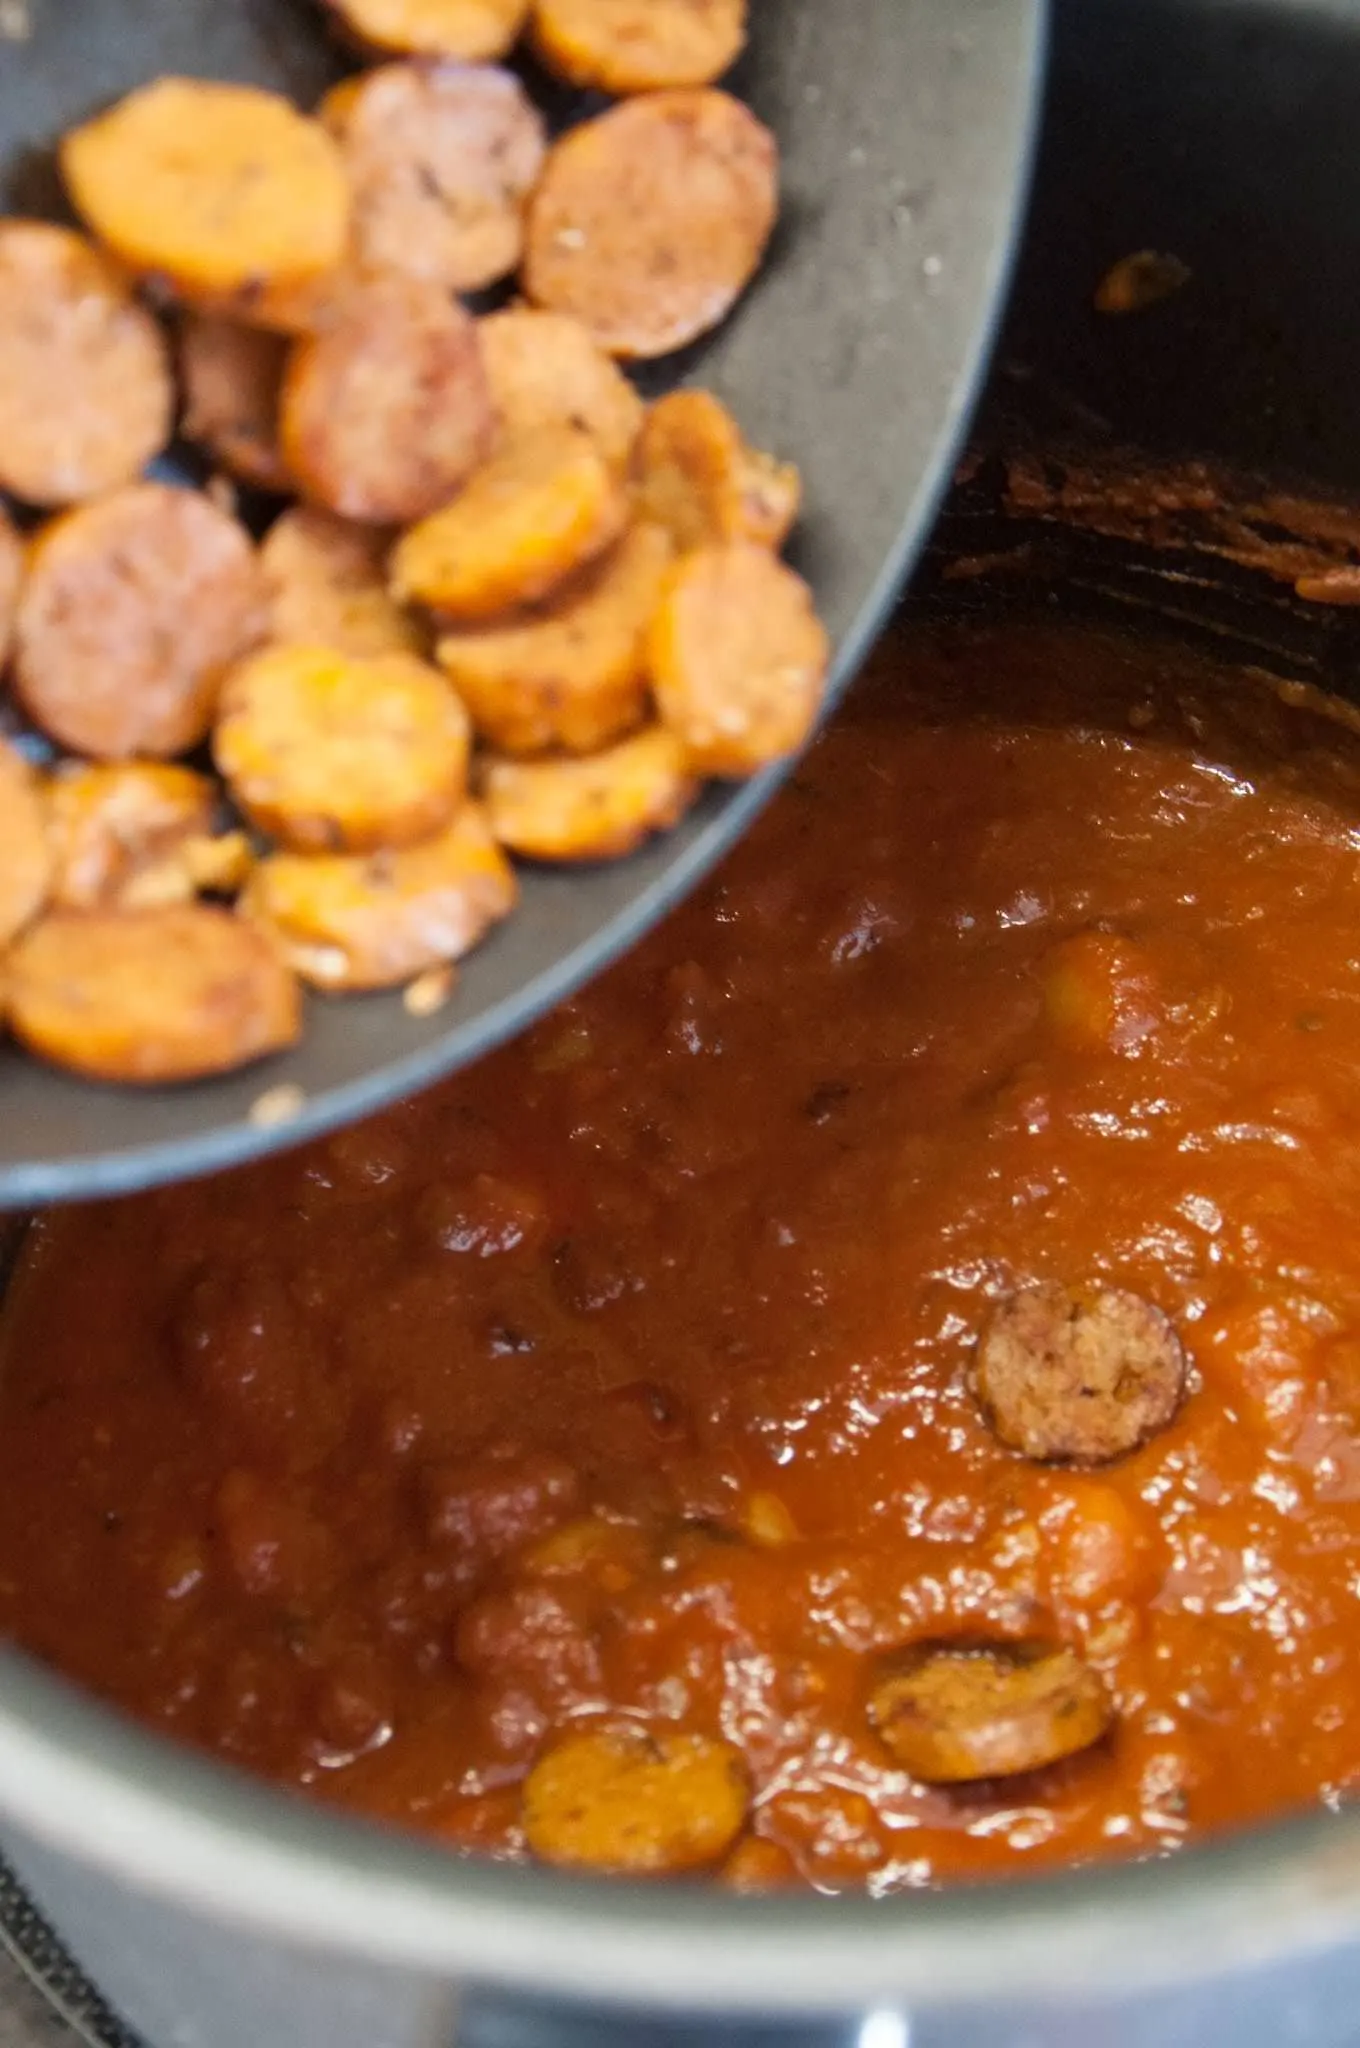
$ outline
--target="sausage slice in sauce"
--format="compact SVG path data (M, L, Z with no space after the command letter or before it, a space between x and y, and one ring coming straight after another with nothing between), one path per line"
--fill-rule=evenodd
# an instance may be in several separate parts
M531 1772L524 1787L523 1821L530 1849L543 1861L562 1866L632 1875L659 1875L700 1869L717 1861L741 1833L749 1803L749 1786L739 1753L724 1742L698 1735L671 1733L655 1735L636 1727L570 1735L548 1750Z
M1187 1362L1171 1322L1154 1306L1133 1293L1096 1284L1073 1288L1046 1281L1021 1290L997 1307L979 1342L976 1365L976 1393L991 1426L1002 1442L1032 1459L1098 1465L1124 1457L1170 1423L1183 1397Z
M943 1645L911 1653L873 1689L870 1718L891 1754L913 1777L934 1784L962 1783L1035 1771L1088 1748L1106 1732L1114 1713L1101 1679L1069 1649L1029 1644Z

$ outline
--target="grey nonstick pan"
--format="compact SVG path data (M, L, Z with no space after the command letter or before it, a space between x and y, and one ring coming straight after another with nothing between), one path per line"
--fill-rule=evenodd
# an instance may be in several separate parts
M772 261L729 325L662 382L697 376L729 399L753 439L797 461L807 482L807 515L795 559L812 584L837 646L832 695L845 687L926 534L984 368L1023 205L1042 67L1044 0L753 0L753 40L734 83L781 138L784 202ZM154 1091L106 1089L68 1078L0 1046L0 1206L27 1206L199 1174L360 1116L479 1055L593 974L678 900L741 832L774 786L770 774L746 788L711 793L684 825L630 860L603 869L526 875L522 908L463 968L453 999L433 1017L411 1017L398 996L313 1000L304 1040L295 1051L225 1080ZM309 0L10 0L0 17L0 156L8 210L50 212L59 204L48 149L62 129L138 83L165 72L260 81L310 104L343 66ZM250 1115L262 1092L283 1086L297 1110L288 1122L262 1127Z

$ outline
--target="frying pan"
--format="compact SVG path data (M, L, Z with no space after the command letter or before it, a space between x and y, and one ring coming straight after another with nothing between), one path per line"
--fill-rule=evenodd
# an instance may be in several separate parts
M982 372L1018 226L1033 133L1046 0L754 0L752 44L734 84L780 136L785 165L782 221L766 271L727 328L662 379L697 375L728 399L756 441L795 459L804 470L810 504L796 564L810 578L837 647L830 697L844 689L927 531ZM408 1016L398 995L313 1001L299 1048L236 1076L177 1089L116 1091L73 1080L5 1048L0 1054L0 1207L102 1194L218 1168L366 1114L488 1050L597 971L678 900L746 826L779 779L776 771L743 788L711 792L682 827L624 863L576 873L528 872L520 911L464 966L454 998L433 1018ZM163 71L263 82L310 104L342 67L310 0L32 0L5 12L0 47L0 161L9 209L48 212L59 203L48 151L60 131L141 81ZM300 1091L301 1110L287 1125L263 1130L248 1120L253 1102L280 1083Z

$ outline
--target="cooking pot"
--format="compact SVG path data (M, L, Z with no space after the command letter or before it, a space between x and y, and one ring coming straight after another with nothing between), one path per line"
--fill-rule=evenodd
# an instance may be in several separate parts
M689 1886L629 1887L480 1865L295 1802L136 1730L22 1659L0 1665L0 1806L5 1850L29 1892L118 2010L156 2048L427 2048L460 2040L493 2048L555 2048L555 2043L858 2042L861 2048L1011 2048L1059 2040L1128 2048L1231 2042L1348 2042L1360 1993L1360 1817L1317 1814L1143 1865L894 1899L737 1898ZM1360 299L1359 157L1352 144L1360 92L1360 10L1334 0L1067 0L1058 6L1049 121L1027 254L980 438L983 447L1022 451L1007 472L985 460L946 518L919 602L994 603L987 563L1041 572L994 579L1002 591L1181 617L1230 638L1246 656L1360 693L1355 615L1300 605L1270 570L1284 494L1255 491L1258 567L1202 507L1181 515L1151 488L1131 513L1094 487L1063 499L1052 456L1109 467L1111 446L1135 443L1165 460L1194 453L1333 496L1360 479L1360 396L1346 314ZM1167 302L1119 321L1092 311L1094 284L1115 260L1146 247L1176 255L1191 277ZM1039 519L1016 522L1022 497Z

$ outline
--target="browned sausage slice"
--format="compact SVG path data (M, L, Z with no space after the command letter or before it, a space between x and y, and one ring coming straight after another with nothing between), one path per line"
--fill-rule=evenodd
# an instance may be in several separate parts
M421 651L422 637L414 623L389 596L385 583L386 534L312 507L295 506L281 514L263 539L259 554L270 597L270 638L279 643L309 644L360 658Z
M796 520L801 498L801 483L797 469L749 446L734 418L715 396L701 389L681 389L663 396L649 409L637 446L635 464L639 509L669 529L680 551L733 540L748 540L777 550L784 543Z
M524 857L549 862L583 862L617 858L631 852L653 833L675 825L693 801L697 788L686 767L683 748L672 734L655 725L585 758L524 761L489 758L484 766L483 790L492 829L499 842Z
M295 1042L301 1029L298 984L266 937L229 911L203 905L152 910L52 912L20 939L7 961L11 1028L25 1045L54 1063L100 1080L149 1084L189 1080L229 1070Z
M525 1782L523 1820L530 1849L543 1861L562 1866L632 1875L657 1875L697 1870L717 1861L741 1833L750 1801L750 1789L740 1755L729 1744L707 1736L626 1728L570 1734L542 1755Z
M219 799L213 781L177 764L138 762L103 764L68 762L57 767L47 785L49 829L56 865L52 898L61 908L88 909L124 906L147 873L162 865L187 843L211 833ZM182 893L186 900L194 893L186 877Z
M549 68L570 83L618 95L676 87L709 85L734 63L744 44L747 0L536 0L530 26L535 50Z
M270 933L296 971L307 981L325 990L382 988L405 982L429 968L461 958L513 907L517 891L513 871L492 836L480 806L467 802L446 830L416 845L361 857L276 854L257 865L240 907Z
M777 149L773 136L742 103L720 91L704 89L643 95L571 130L553 148L531 205L523 280L527 296L540 306L578 317L612 355L641 358L660 357L690 342L721 322L756 272L775 220L778 177Z
M578 319L517 305L487 317L480 324L481 346L494 409L503 439L510 441L549 427L575 427L588 433L612 468L625 470L643 422L643 405L631 383Z
M189 295L238 292L254 284L298 285L335 270L346 251L350 198L338 146L322 125L298 112L284 97L249 85L163 76L64 137L61 166L76 209L114 253L136 271L161 276Z
M700 774L742 778L797 750L811 734L821 702L830 648L806 585L766 548L745 540L697 550L678 562L649 631L648 657L659 715L684 743L692 769Z
M488 65L402 63L380 67L361 78L344 104L339 134L353 195L352 258L359 271L401 272L455 291L476 291L508 275L519 263L523 245L525 204L542 168L546 146L543 120L513 73Z
M355 42L372 51L475 61L501 57L511 49L527 14L530 0L324 0Z
M34 545L18 617L16 691L33 720L62 745L98 759L175 755L196 746L208 733L224 671L262 636L266 616L265 591L253 548L244 529L203 495L158 484L142 484L69 512L45 528Z
M234 478L261 489L281 493L291 490L293 484L278 448L278 409L287 344L276 335L213 316L188 313L181 327L179 359L183 396L182 431L187 438L201 444Z
M403 277L369 280L347 292L339 309L316 335L296 343L284 378L280 438L284 459L307 497L345 518L389 526L423 518L447 502L489 449L494 423L474 321L437 286Z
M465 791L470 739L468 715L443 676L408 653L362 659L304 645L269 647L232 671L223 689L213 744L216 764L241 809L260 829L302 851L360 851L412 842L447 824Z
M29 763L8 743L0 739L0 947L4 946L36 916L47 898L53 875L53 857L37 777Z
M976 1364L977 1394L990 1425L1003 1442L1031 1458L1097 1465L1129 1454L1172 1421L1184 1391L1186 1368L1183 1350L1171 1323L1154 1305L1131 1293L1094 1283L1077 1289L1047 1282L1022 1289L997 1307L980 1339Z
M174 407L173 381L166 343L155 319L133 296L125 275L83 236L41 221L0 220L0 485L33 505L66 505L131 482L170 439Z
M558 748L585 754L605 745L642 720L647 700L645 637L672 557L669 541L660 527L642 521L628 532L613 551L558 593L550 605L508 624L446 635L438 644L438 660L458 690L480 734L503 752L530 755Z
M1033 1644L929 1646L910 1653L873 1689L869 1715L892 1756L913 1776L924 1782L946 1784L1009 1776L1042 1768L1090 1747L1107 1731L1114 1711L1100 1678L1070 1650Z
M24 544L8 514L0 506L0 666L7 662L12 645L16 621L19 596L25 573L26 560Z

